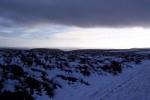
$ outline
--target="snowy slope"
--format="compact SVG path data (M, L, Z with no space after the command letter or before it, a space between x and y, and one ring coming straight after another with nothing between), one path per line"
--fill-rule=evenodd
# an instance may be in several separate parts
M63 96L63 100L150 100L150 83L149 85L150 79L150 66L149 68L150 62L148 61L144 61L142 64L138 65L132 64L133 68L131 68L125 69L123 73L117 76L109 76L111 75L105 76L95 76L91 77L90 82L92 83L91 86L88 87L78 86L64 90L60 92L58 97L56 97L56 100L62 100L62 98Z
M93 94L92 100L124 100L149 100L150 98L150 83L149 85L150 79L150 72L149 74L150 69L149 64L150 66L150 62L145 61L142 65L134 66L134 68L129 70L126 70L124 73L117 77L114 77L113 80L109 80L111 84L112 85L108 85L108 87L103 89L104 90L99 89L94 93Z
M9 99L18 100L150 100L150 86L149 82L150 78L150 56L148 53L143 55L141 50L138 54L132 50L132 52L126 51L128 52L121 52L94 50L83 50L67 51L43 49L21 50L9 50L0 50L0 99L3 100Z

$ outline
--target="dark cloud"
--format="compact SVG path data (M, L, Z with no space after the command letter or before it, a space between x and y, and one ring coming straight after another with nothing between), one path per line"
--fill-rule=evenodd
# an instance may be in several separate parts
M150 24L150 0L0 0L0 18L3 19L3 24L1 19L0 24L3 25L5 20L7 26L10 23L14 25L25 25L41 23L51 23L51 24L55 23L57 24L72 25L85 27L90 26L108 26L112 27L121 26L149 26Z

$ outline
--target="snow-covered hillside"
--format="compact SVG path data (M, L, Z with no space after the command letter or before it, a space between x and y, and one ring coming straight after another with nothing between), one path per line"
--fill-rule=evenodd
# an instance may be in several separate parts
M150 56L149 51L133 51L135 50L130 51L126 50L122 51L121 50L117 51L112 50L84 50L64 51L53 49L39 49L25 50L5 49L1 49L0 52L0 100L5 100L9 99L18 100L150 100L150 86L149 81L150 83Z

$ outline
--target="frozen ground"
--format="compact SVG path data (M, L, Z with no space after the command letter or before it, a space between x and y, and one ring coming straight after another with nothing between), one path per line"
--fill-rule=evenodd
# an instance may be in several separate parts
M150 79L150 66L149 68L150 62L148 61L144 61L143 63L139 65L134 65L133 63L133 68L129 68L125 69L123 73L119 75L115 76L107 75L109 76L96 76L94 75L90 77L89 81L91 84L92 85L87 87L81 86L77 86L70 88L65 88L65 89L60 91L58 97L57 95L56 100L62 100L62 96L63 98L63 100L150 100L150 83L149 85Z
M118 51L112 51L90 50L64 51L58 50L36 49L31 50L0 50L0 99L3 100L9 99L18 100L150 100L150 66L149 68L150 62L150 56L148 50L144 51L136 51L132 50L122 51L124 52Z

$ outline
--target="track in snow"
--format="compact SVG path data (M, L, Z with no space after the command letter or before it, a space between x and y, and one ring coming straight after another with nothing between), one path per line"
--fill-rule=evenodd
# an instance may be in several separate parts
M94 100L150 100L150 64L146 63L142 66L139 66L139 68L134 68L135 70L134 72L129 74L125 79L120 79L117 84L113 84L110 86L108 86L108 88L104 90L100 90L95 92L97 94L90 95L92 96L91 99Z

